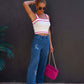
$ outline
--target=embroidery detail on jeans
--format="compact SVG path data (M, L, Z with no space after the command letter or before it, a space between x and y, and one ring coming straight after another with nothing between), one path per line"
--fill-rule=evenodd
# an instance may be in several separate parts
M39 49L38 46L38 44L35 44L35 48L38 49Z

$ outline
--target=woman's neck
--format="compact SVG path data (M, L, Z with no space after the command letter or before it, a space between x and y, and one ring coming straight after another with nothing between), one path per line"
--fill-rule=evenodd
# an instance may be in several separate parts
M35 12L39 15L43 15L44 13Z

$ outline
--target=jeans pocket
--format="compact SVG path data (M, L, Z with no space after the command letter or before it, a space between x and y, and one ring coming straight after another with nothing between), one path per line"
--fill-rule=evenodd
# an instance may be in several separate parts
M40 36L34 36L34 38L32 39L36 40L40 40Z
M34 38L33 36L32 43L38 43L39 40L40 42L40 37L35 36Z

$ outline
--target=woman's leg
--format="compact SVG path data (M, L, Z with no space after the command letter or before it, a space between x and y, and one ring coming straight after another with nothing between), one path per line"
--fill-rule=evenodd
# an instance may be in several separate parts
M43 45L43 47L40 53L40 59L37 72L36 81L37 84L42 84L44 79L44 73L47 62L49 51L49 37L48 37L44 39L45 41Z
M31 46L31 55L29 65L27 71L27 73L26 84L36 84L36 75L39 62L40 56L40 51L41 49L37 41L37 40L34 39Z

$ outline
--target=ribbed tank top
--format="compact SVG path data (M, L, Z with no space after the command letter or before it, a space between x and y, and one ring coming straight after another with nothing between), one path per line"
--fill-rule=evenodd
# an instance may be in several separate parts
M48 35L48 30L50 26L50 22L48 18L48 16L49 15L45 14L47 18L48 19L43 19L39 18L39 17L36 12L35 14L37 18L36 19L32 21L34 32L35 34L42 33L47 33Z

